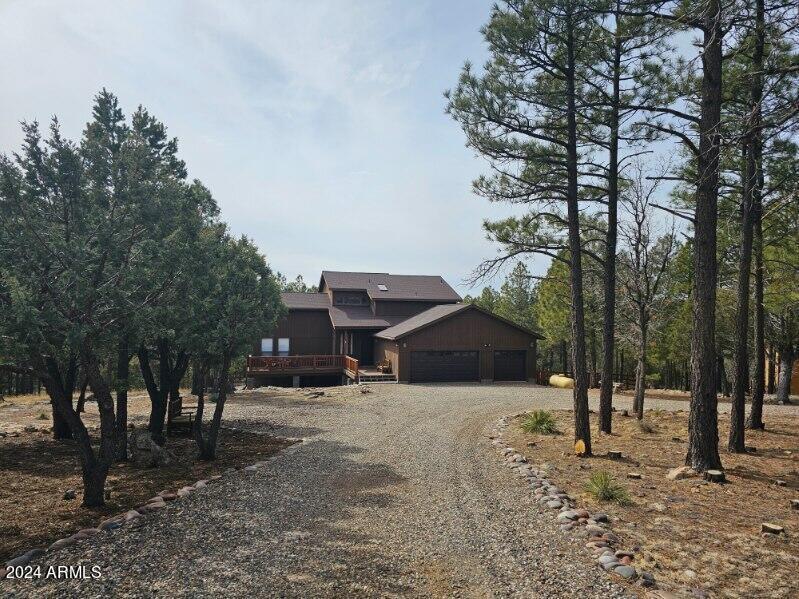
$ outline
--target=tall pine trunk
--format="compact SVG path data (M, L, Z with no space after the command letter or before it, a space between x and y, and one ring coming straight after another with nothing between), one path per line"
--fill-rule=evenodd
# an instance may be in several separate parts
M619 114L620 94L621 58L622 43L617 14L614 41L613 86L612 104L609 116L610 128L608 175L608 207L607 230L605 242L604 267L603 345L603 357L599 409L599 432L610 434L612 430L613 363L614 355L615 326L616 266L618 191ZM616 11L620 12L620 6L617 0Z
M691 396L689 420L688 448L685 463L699 472L722 468L718 450L718 424L716 382L715 312L717 277L717 212L719 169L720 117L722 97L722 8L719 0L706 0L702 17L703 24L702 81L699 132L698 179L694 220L694 251L693 326L691 342Z
M780 367L777 387L776 392L776 399L779 404L790 404L790 389L792 377L793 367L795 359L795 352L792 345L786 345L783 347L779 348L779 363Z
M745 426L750 429L763 429L763 404L765 389L765 333L763 263L762 212L762 189L764 181L762 170L762 131L758 128L753 139L752 149L754 153L756 175L752 182L752 205L754 272L754 365L752 379L752 389L751 410ZM763 88L762 69L765 41L765 19L764 0L756 0L756 36L754 56L756 65L751 92L752 97L750 103L759 125L761 115L760 102Z
M566 82L567 117L567 196L568 238L570 253L572 360L574 382L573 397L574 409L575 441L582 441L585 447L584 454L591 455L590 421L589 420L584 306L583 298L582 253L579 217L576 95L575 83L576 75L575 63L574 14L567 11L567 37L566 41L567 59Z
M763 45L762 37L758 34L753 63L752 84L750 91L750 121L747 125L748 132L745 147L746 151L743 184L743 200L741 206L741 225L735 334L735 358L728 451L738 453L745 453L745 397L749 381L749 356L748 351L749 321L750 275L752 264L754 225L755 192L759 175L758 169L760 128L760 107L762 96L762 77ZM762 0L758 0L758 22L762 17Z

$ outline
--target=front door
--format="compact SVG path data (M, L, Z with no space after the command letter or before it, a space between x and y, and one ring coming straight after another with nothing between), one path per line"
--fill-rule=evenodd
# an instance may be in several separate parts
M353 331L352 338L352 349L350 355L358 360L360 366L370 366L374 364L374 331Z

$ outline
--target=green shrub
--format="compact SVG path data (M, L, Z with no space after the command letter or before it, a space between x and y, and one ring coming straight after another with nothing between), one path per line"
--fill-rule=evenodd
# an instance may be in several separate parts
M598 471L592 474L585 487L586 492L600 502L607 501L615 502L620 505L629 505L631 502L630 496L625 488L614 480L611 474L605 471Z
M39 414L38 419L41 420L47 420L48 418L47 414L46 414L43 412Z
M521 424L522 430L528 433L558 434L554 417L551 412L543 410L536 410L527 415Z

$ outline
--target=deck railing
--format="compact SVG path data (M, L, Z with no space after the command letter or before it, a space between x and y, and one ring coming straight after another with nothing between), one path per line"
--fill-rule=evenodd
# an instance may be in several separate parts
M248 356L247 365L248 371L262 373L290 373L294 371L320 370L331 371L343 369L345 355L299 355L297 356Z
M357 375L359 366L359 362L357 359L344 355L343 366L345 370L348 370L356 375Z

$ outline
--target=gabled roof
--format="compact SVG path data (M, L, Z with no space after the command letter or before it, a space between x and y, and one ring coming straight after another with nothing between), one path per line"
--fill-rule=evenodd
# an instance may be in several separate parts
M458 302L462 299L446 281L441 276L415 275L394 275L385 273L342 272L336 271L323 271L320 280L320 290L325 286L333 290L358 290L365 291L372 300L414 300L425 301Z
M423 312L375 334L375 337L391 340L396 340L441 321L468 310L476 310L502 322L538 339L544 339L541 335L524 327L481 308L474 304L446 304L433 307Z
M282 292L281 295L282 302L290 309L297 310L325 310L329 308L330 304L329 295L322 293Z
M379 316L374 315L370 306L330 306L329 311L330 317L333 327L337 329L342 328L383 329L392 326L403 320L403 317Z

